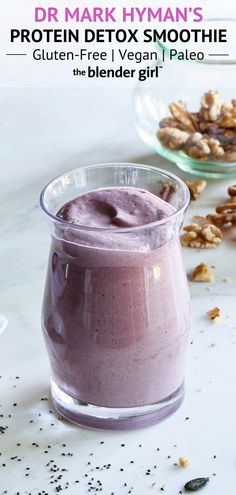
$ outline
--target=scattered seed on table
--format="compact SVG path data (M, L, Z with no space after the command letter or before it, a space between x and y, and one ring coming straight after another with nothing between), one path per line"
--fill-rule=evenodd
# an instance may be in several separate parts
M184 485L185 492L186 491L197 491L204 487L209 481L209 477L201 477L203 478L198 478L191 480Z

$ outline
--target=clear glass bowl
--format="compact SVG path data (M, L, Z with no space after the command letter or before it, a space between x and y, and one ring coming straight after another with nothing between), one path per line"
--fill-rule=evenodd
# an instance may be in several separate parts
M163 45L159 43L158 48L160 59L164 59L163 68L158 79L148 79L144 82L139 82L134 92L134 106L136 127L141 138L158 153L171 161L176 163L179 168L190 173L216 179L236 177L236 161L220 161L216 159L203 160L190 158L184 151L173 151L165 147L160 141L157 136L160 121L171 115L168 107L171 102L181 101L185 103L190 112L199 111L201 96L209 90L217 90L226 101L236 98L235 79L236 81L235 37L236 19L210 19L204 22L204 28L215 29L227 29L228 34L227 43L221 44L193 44L179 43ZM202 62L187 60L190 51L203 51L205 58ZM178 51L184 51L184 60L173 59L170 61L170 51L173 47ZM221 55L227 53L229 56Z

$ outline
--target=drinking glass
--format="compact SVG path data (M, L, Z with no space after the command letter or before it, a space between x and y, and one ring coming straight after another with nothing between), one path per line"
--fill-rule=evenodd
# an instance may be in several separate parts
M185 184L177 177L155 167L125 163L106 164L85 166L64 174L50 182L41 193L41 206L48 219L51 233L51 242L42 313L42 327L51 366L51 392L55 407L60 414L78 424L94 428L117 429L140 427L158 422L175 411L180 405L184 396L185 357L191 322L190 299L179 239L179 231L189 199L189 193ZM92 190L111 187L129 187L147 190L171 205L172 211L170 215L152 223L136 227L110 229L75 225L58 217L57 212L64 204L78 196Z

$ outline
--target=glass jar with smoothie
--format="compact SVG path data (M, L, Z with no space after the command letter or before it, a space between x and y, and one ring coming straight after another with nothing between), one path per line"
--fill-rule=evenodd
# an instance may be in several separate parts
M42 326L51 366L52 379L51 390L54 404L59 413L78 424L96 428L115 429L137 427L155 423L174 412L180 405L184 396L185 357L191 322L190 299L179 239L179 231L189 199L188 189L182 181L173 175L154 167L144 165L110 164L85 166L64 174L48 184L41 194L41 207L48 217L51 229L51 245L42 314Z

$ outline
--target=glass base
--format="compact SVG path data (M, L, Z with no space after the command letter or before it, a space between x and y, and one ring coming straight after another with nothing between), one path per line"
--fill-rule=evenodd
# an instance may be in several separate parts
M53 403L58 412L67 419L79 425L90 428L108 430L120 430L140 428L158 423L172 414L179 408L183 401L184 397L184 383L172 394L164 400L154 404L137 407L127 408L112 408L92 405L79 400L69 395L59 388L53 380L51 383L51 391Z
M200 160L190 160L185 162L181 161L175 163L182 171L195 175L203 177L210 179L232 179L236 177L236 164L220 165L219 163L218 165L205 162L200 163Z

